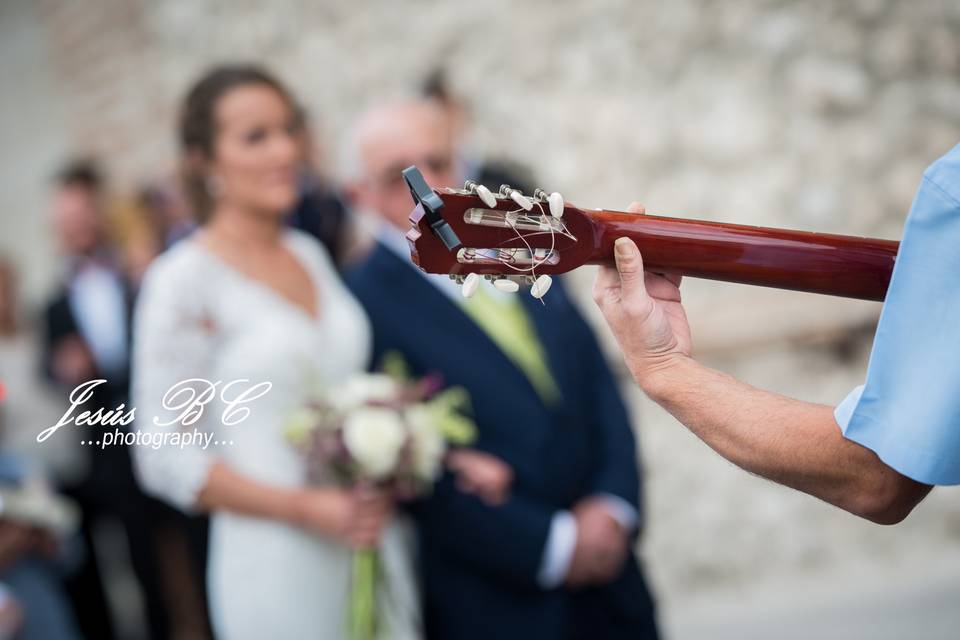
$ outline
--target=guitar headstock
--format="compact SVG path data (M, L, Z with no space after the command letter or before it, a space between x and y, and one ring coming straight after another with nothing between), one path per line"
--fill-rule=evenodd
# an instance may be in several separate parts
M583 211L567 203L556 193L549 194L539 189L527 196L505 185L496 193L469 180L463 189L431 188L414 166L403 172L416 205L410 216L411 228L406 234L413 261L425 272L447 275L459 281L474 273L496 281L535 282L539 277L565 273L585 264L593 254L595 225Z

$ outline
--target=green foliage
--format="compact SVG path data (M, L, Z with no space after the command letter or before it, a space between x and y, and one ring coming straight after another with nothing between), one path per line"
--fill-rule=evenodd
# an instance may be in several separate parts
M464 415L472 412L469 394L463 387L452 387L438 393L425 403L425 407L437 429L450 444L464 446L471 444L476 438L476 426L473 420Z

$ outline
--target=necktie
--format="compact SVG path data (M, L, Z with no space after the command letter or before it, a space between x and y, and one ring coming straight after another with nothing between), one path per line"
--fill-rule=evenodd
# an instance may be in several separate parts
M559 398L559 390L546 362L543 348L528 315L519 301L513 296L495 298L480 287L472 298L463 301L462 308L466 313L525 375L531 383L544 403L553 405Z

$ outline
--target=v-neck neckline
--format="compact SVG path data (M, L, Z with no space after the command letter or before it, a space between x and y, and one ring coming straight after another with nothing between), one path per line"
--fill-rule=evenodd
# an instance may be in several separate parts
M310 310L282 293L264 281L249 274L232 264L203 243L199 238L195 237L184 241L191 242L198 249L221 268L234 276L282 303L286 307L299 315L313 324L318 325L324 320L326 315L322 310L319 276L302 258L291 242L289 232L283 231L281 241L285 249L300 268L304 271L314 291L314 309Z

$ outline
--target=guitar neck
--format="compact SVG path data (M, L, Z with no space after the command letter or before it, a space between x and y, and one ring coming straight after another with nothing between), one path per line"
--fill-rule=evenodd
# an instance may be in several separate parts
M613 244L618 237L629 237L637 244L643 256L645 267L654 271L681 274L694 277L870 300L884 300L899 246L896 241L679 219L602 210L584 212L593 220L596 230L591 264L613 264Z

